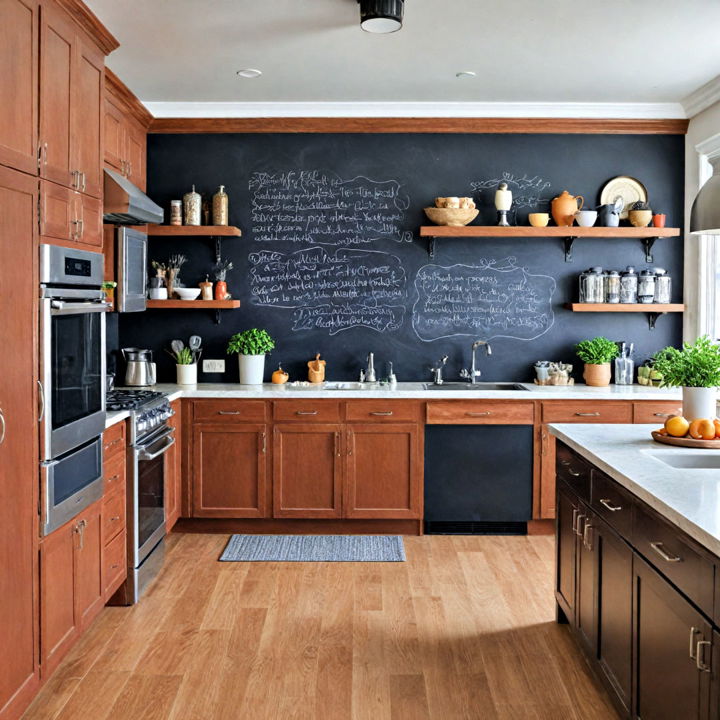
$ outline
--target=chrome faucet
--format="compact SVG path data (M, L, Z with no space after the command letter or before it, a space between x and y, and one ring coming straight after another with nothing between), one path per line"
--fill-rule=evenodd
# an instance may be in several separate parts
M433 375L433 384L438 385L442 385L444 381L442 375L444 366L445 366L448 360L449 356L445 355L440 359L437 367L431 367L429 368Z
M364 374L364 382L371 383L376 382L376 375L374 365L374 355L371 351L367 357L367 368Z
M490 344L487 341L479 340L473 343L471 347L472 355L471 369L468 371L467 369L463 368L460 373L460 377L474 384L481 375L481 371L476 368L476 351L479 346L485 346L487 356L492 355L492 349Z

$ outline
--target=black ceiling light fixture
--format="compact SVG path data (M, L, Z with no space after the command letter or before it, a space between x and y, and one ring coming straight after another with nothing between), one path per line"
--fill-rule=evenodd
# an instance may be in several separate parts
M383 34L395 32L401 29L403 20L404 0L357 0L360 5L361 28L369 33Z

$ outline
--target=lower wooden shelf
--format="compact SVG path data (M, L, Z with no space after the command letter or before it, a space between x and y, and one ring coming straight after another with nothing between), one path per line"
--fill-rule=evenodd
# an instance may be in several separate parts
M146 305L148 309L235 309L239 308L241 304L239 300L147 300Z
M675 313L681 313L685 311L685 304L636 303L630 304L616 303L569 303L564 306L574 312L615 313L646 313L648 316L648 325L651 330L655 328L656 322L658 317L670 312Z

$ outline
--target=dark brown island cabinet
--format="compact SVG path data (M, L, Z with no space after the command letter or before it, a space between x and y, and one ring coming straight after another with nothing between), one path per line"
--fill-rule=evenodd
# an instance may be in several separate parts
M567 622L578 644L610 694L621 716L641 720L716 720L720 715L720 595L716 587L720 559L564 444L557 441L556 596L558 622Z

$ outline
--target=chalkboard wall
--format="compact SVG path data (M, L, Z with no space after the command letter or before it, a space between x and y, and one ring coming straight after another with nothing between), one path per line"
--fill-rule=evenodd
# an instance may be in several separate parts
M616 175L629 175L645 183L653 209L667 214L668 226L683 226L684 137L643 135L201 134L148 136L148 195L167 208L194 184L199 192L211 194L223 183L230 197L230 224L240 227L244 236L224 241L222 253L235 264L227 279L229 290L243 304L239 310L225 311L218 326L211 311L171 310L121 315L119 322L119 344L155 349L160 381L174 381L173 361L161 351L174 337L203 336L206 358L224 358L229 335L249 327L265 327L277 342L266 368L267 376L281 362L294 379L306 379L306 362L319 351L326 360L329 379L356 379L369 351L374 351L380 376L385 373L385 361L392 361L400 381L429 379L428 365L449 354L447 377L453 378L469 361L471 343L478 338L492 341L493 356L479 358L484 380L530 380L534 361L541 359L570 361L582 370L571 349L579 340L601 334L635 343L639 361L681 338L681 315L666 315L649 331L645 314L576 314L563 309L563 303L577 299L577 274L595 264L608 269L646 268L641 241L612 239L576 240L572 263L566 263L560 239L439 239L434 260L428 258L428 239L418 237L418 226L428 223L422 210L437 196L473 196L481 209L478 224L496 224L493 195L499 181L507 181L516 201L511 223L527 224L527 212L548 209L550 199L564 190L585 196L587 206L596 206L602 184ZM190 259L180 275L185 285L194 286L213 270L214 242L197 238L150 238L149 257L161 261L179 251ZM670 239L656 242L653 267L665 267L673 278L673 302L682 299L682 240ZM200 373L200 382L238 381L237 362L229 357L224 375Z

